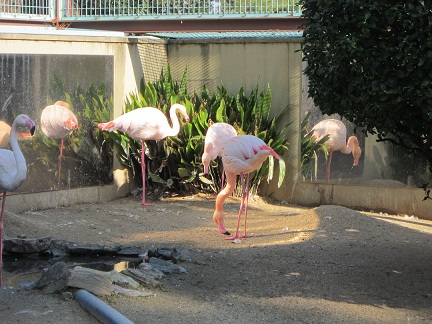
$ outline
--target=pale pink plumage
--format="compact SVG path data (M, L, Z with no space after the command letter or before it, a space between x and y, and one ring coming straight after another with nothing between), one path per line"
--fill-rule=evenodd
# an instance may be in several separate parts
M73 131L78 128L78 122L77 118L74 113L70 109L70 107L68 103L62 101L58 101L54 104L48 106L43 109L41 116L41 128L44 134L51 139L60 140L60 149L58 161L58 188L60 188L61 171L62 161L62 154L64 143L64 138L68 135Z
M221 233L227 235L231 234L224 228L224 222L225 214L223 210L223 206L226 198L230 196L235 189L236 179L236 175L240 175L242 187L242 197L238 215L236 230L234 236L227 238L231 240L246 237L246 224L248 208L249 184L249 174L259 168L264 161L270 156L280 159L277 153L257 137L250 135L243 135L234 137L227 141L223 148L222 157L223 166L226 172L227 185L221 191L217 196L215 210L213 218ZM243 207L245 208L244 229L244 234L239 237L238 233ZM245 175L248 178L245 180Z
M352 153L354 159L353 166L357 166L362 152L358 141L357 137L353 136L349 137L347 142L347 132L346 127L340 120L332 119L327 119L319 122L312 128L313 134L317 141L324 137L324 136L329 135L329 139L324 143L329 149L329 154L327 162L326 175L328 184L330 180L330 168L332 156L333 152L340 150L343 154L348 154Z
M133 110L118 117L113 120L106 123L99 123L98 126L101 130L108 131L121 131L125 133L133 139L142 141L142 152L141 156L142 174L143 189L142 202L143 206L152 205L145 202L145 140L160 140L170 136L174 136L178 134L180 130L180 124L176 113L177 109L188 123L189 119L185 106L178 104L173 104L170 109L170 117L172 124L172 128L169 124L167 117L159 109L151 107L139 108Z
M30 134L33 135L35 130L35 123L26 115L22 114L17 116L12 125L10 135L10 144L12 151L4 149L0 149L0 191L3 192L3 199L0 217L0 287L2 284L2 256L3 246L2 242L3 238L3 226L5 203L7 192L11 192L16 191L25 180L27 176L27 167L25 159L18 145L17 130L20 127L26 127L30 130Z
M216 123L211 125L208 129L206 133L205 141L204 152L202 156L202 161L204 168L204 174L207 174L209 171L209 166L211 161L215 159L222 154L222 150L225 143L231 138L237 136L237 133L233 126L226 123ZM221 180L221 189L224 183L225 171L222 171Z
M216 123L211 125L208 129L206 133L205 141L204 152L202 156L202 162L204 166L204 173L207 174L209 165L211 161L217 158L217 156L221 156L223 147L226 142L231 138L237 136L237 133L233 126L226 123Z

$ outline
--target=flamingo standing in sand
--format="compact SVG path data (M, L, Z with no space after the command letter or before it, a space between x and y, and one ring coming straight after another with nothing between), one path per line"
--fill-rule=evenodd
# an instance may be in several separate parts
M21 114L15 118L11 128L10 137L10 144L12 151L4 149L0 149L0 191L3 192L3 198L0 219L0 286L2 286L2 263L3 241L3 226L6 196L7 192L12 192L18 189L21 184L23 183L27 176L27 167L25 159L18 145L17 130L20 127L27 127L30 131L31 137L34 133L35 129L35 123L27 115Z
M41 128L44 134L48 137L52 139L61 140L59 157L58 160L58 190L60 187L61 174L62 158L62 154L64 143L64 138L74 130L78 128L78 121L74 113L70 110L70 106L68 103L61 101L57 101L57 102L44 108L41 115Z
M225 123L216 123L211 125L208 129L206 133L205 141L204 152L202 156L202 161L204 168L204 174L208 174L209 169L210 160L211 161L217 158L217 156L222 156L222 150L225 143L231 138L232 138L238 135L234 127L229 124ZM224 182L224 171L222 174L222 187Z
M120 131L124 132L133 139L142 141L142 151L141 156L142 176L143 187L142 202L142 206L148 206L153 204L146 203L145 198L146 194L145 189L145 140L160 140L170 136L174 136L178 134L180 130L180 126L176 111L178 110L187 123L190 120L186 110L186 107L180 104L173 104L170 109L170 117L172 124L172 128L169 124L167 117L159 109L151 107L139 108L133 110L120 116L113 120L106 123L99 123L98 126L101 130L108 131Z
M218 226L220 233L227 235L231 234L225 229L224 224L225 213L223 207L225 201L234 191L236 183L236 175L241 175L242 195L238 216L236 230L234 235L227 238L227 240L235 240L246 237L246 224L248 208L249 186L249 177L250 173L258 169L265 160L270 156L280 159L277 153L259 138L252 135L242 135L232 138L226 142L223 149L222 158L223 165L226 172L226 177L227 185L221 191L216 198L215 211L213 215L213 220ZM244 233L240 236L238 235L241 216L244 207L245 211L244 224Z
M330 168L332 157L333 151L337 151L340 150L343 154L348 154L352 153L354 160L353 167L358 165L360 156L362 152L357 138L356 136L352 136L348 138L348 141L346 141L347 136L347 132L346 127L340 120L332 119L326 119L317 123L312 129L313 135L318 141L325 136L329 134L329 139L324 143L329 149L329 154L327 162L326 175L328 184L330 180Z

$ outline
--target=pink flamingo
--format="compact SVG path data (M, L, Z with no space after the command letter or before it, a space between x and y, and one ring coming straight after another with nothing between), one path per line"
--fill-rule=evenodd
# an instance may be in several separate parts
M180 130L180 126L176 111L178 110L184 118L186 122L189 122L189 117L186 111L186 107L180 104L173 104L170 109L170 118L173 126L171 127L166 116L159 109L151 107L138 108L122 115L113 120L106 123L99 123L98 126L101 130L108 131L120 131L124 132L133 139L142 141L142 151L141 155L142 177L143 187L142 204L144 206L148 206L153 204L146 203L145 198L146 194L145 189L145 140L160 140L170 136L174 136L178 134Z
M41 115L41 128L44 134L48 137L52 139L61 140L59 157L58 160L58 188L60 188L61 173L62 161L62 154L64 143L64 138L74 130L78 128L78 121L74 113L70 110L70 106L68 103L61 101L57 101L57 102L44 108Z
M216 123L211 125L208 129L206 133L205 141L204 152L202 156L202 161L204 168L204 174L208 174L210 161L215 159L219 156L222 156L222 150L225 143L231 138L237 136L237 132L232 125L225 123ZM224 182L224 173L222 173L222 186Z
M34 133L35 129L35 123L27 115L21 114L16 117L11 127L10 140L10 144L12 151L4 149L0 149L0 191L3 192L3 196L2 207L0 217L0 286L2 286L2 263L3 241L3 227L5 204L7 191L12 192L18 189L21 184L25 181L27 174L27 167L25 159L18 145L17 130L20 127L27 127L30 131L31 137Z
M347 136L347 131L345 126L340 120L332 119L327 119L319 122L312 128L313 134L317 141L324 137L324 136L329 135L329 139L324 143L329 149L329 154L327 162L326 174L327 178L327 184L330 180L330 168L332 157L333 151L337 151L340 150L343 154L348 154L352 153L354 160L353 167L358 165L361 154L362 153L357 137L353 136L349 137L347 142L346 140Z
M242 197L238 215L236 231L234 235L227 238L229 240L234 240L246 237L246 224L248 208L249 186L249 177L250 173L258 169L265 160L271 155L278 159L281 159L276 152L268 146L260 138L250 135L242 135L232 138L226 142L223 149L222 158L223 165L226 172L226 178L227 184L221 191L216 198L215 211L213 215L213 220L218 226L219 231L223 234L230 235L230 233L225 229L224 224L225 213L223 207L225 201L234 191L236 183L236 175L240 175L242 188ZM238 235L240 221L243 209L243 206L245 210L244 225L244 234L241 236ZM245 181L245 176L247 177Z

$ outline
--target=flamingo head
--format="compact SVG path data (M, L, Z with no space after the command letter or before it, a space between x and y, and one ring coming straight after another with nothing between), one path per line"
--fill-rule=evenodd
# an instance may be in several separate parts
M352 154L353 154L354 161L353 166L353 167L358 166L359 160L361 156L362 152L361 147L357 145L358 146L354 146Z
M353 153L354 160L353 167L358 166L359 161L362 151L360 147L358 146L354 148Z
M355 136L351 136L348 138L347 145L347 149L345 153L346 154L352 153L354 159L353 166L353 167L358 166L359 160L361 156L362 152L362 151L359 145L358 138ZM342 148L341 150L343 152L344 152Z
M190 119L187 113L186 108L184 105L179 104L176 104L172 105L172 108L179 111L180 113L184 118L187 123L188 121L189 123Z
M30 133L33 137L35 130L35 122L26 115L25 114L21 114L16 117L15 122L16 123L18 127L27 127L30 131Z
M209 154L205 153L204 153L202 157L202 161L204 169L204 174L208 174L209 165L210 163L210 159Z
M213 147L212 143L208 142L206 142L204 148L204 152L202 156L202 163L204 167L204 174L208 174L210 161L215 158L213 156L212 158L212 153Z

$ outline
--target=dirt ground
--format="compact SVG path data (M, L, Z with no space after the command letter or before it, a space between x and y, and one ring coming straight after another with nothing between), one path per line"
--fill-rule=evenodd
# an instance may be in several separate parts
M420 220L409 216L393 216L377 213L363 213L339 206L322 206L315 208L306 208L266 201L259 198L251 199L248 226L249 237L236 244L226 240L217 230L212 218L215 196L196 195L155 201L153 206L142 208L139 197L129 197L102 204L88 204L43 211L31 211L21 214L6 213L5 232L10 237L25 235L29 238L45 236L82 243L117 243L139 245L144 248L181 247L190 251L190 261L180 263L189 273L168 275L162 279L163 288L155 288L153 297L135 297L113 296L101 299L134 323L408 323L432 323L432 222ZM96 323L100 322L72 299L66 301L63 294L45 295L37 291L7 287L10 276L4 273L5 286L0 289L0 323ZM231 197L226 205L228 216L226 225L229 230L234 230L239 200Z

